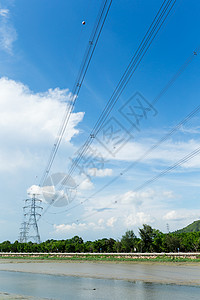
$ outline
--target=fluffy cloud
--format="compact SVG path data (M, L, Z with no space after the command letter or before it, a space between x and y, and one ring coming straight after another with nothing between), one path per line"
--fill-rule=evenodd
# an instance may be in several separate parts
M107 216L114 211L116 217L121 217L122 215L126 216L133 212L138 212L139 210L147 212L154 209L156 210L161 207L165 206L169 201L169 203L176 197L172 191L163 190L159 190L147 189L149 190L139 192L135 192L130 190L120 195L112 193L110 195L99 197L96 196L92 197L88 196L84 198L85 202L84 207L85 213L83 217L87 216L87 214L95 213L101 213L105 216Z
M189 210L183 209L174 209L174 199L177 200L177 196L172 191L162 190L151 190L153 189L142 192L134 193L133 191L129 191L121 195L112 194L112 196L106 196L88 200L81 207L83 211L79 211L80 219L76 221L81 222L76 224L75 219L69 224L54 225L54 228L59 235L65 234L66 232L72 235L84 233L88 232L93 233L96 237L96 231L100 232L104 232L105 236L111 236L111 230L115 229L119 236L124 233L128 229L133 229L136 234L138 234L138 229L145 223L164 232L166 231L166 223L168 223L170 227L170 231L177 230L178 228L182 228L200 217L200 210L198 209ZM114 199L118 199L117 203Z
M33 196L34 194L37 195L42 195L42 188L40 186L36 185L33 185L27 189L27 194L30 194L28 195Z
M1 148L0 155L0 170L11 170L20 166L23 167L30 167L31 162L34 162L34 159L40 159L40 150L43 148L52 146L57 134L63 114L66 110L67 105L70 105L70 96L69 90L51 89L44 93L34 93L26 86L19 82L5 78L0 78L0 104L1 108L0 115L0 137L4 142ZM82 119L85 114L81 113L72 113L66 134L63 136L68 145L73 136L79 133L78 129L75 128Z
M173 210L169 212L164 215L163 219L166 220L181 220L184 218L178 214L175 210Z
M67 233L74 234L78 234L82 232L90 230L91 231L104 230L109 227L113 227L115 222L116 222L116 218L113 217L106 220L105 220L102 218L99 219L94 222L90 222L86 223L87 222L81 223L76 223L74 222L70 224L62 224L58 225L54 224L54 229L57 234Z
M89 190L93 189L94 185L93 184L90 180L86 178L87 179L85 179L80 183L79 188L79 189L83 191L88 190Z
M126 143L123 148L119 151L115 157L110 155L107 159L114 160L118 160L119 162L126 161L133 162L137 162L144 164L156 164L166 166L174 163L181 159L188 154L193 151L200 147L200 142L199 137L192 140L190 136L187 140L183 136L183 140L178 142L171 139L162 144L147 155L143 157L143 156L147 151L149 149L153 146L157 144L158 140L146 138L139 140L141 141L130 142ZM183 168L200 168L200 162L198 154L192 159L182 165ZM103 147L99 146L99 151L103 157L107 157L107 153Z
M127 227L136 226L134 225L141 226L143 224L151 224L155 222L155 220L151 215L144 212L136 212L138 213L130 214L126 217L124 222Z
M56 233L60 233L67 232L75 230L81 230L81 231L86 229L87 226L86 223L82 223L76 224L77 223L74 223L70 224L66 224L54 225L54 228Z
M70 97L69 90L51 89L44 93L33 94L27 87L21 83L5 78L0 78L0 103L1 107L0 118L0 124L4 131L0 132L1 136L3 133L12 135L12 140L16 135L20 138L32 143L47 140L50 138L55 138L57 134L63 113L66 109L66 105L63 100L69 101ZM78 113L76 114L72 114L72 116L65 139L70 142L71 137L79 132L74 127L83 119L83 113Z
M17 34L15 29L10 19L10 13L9 9L3 8L1 8L0 11L0 47L5 51L10 54L12 54L12 50L14 41L17 39Z
M120 198L119 203L123 205L126 204L133 205L136 207L140 206L143 204L145 205L150 202L154 202L154 204L157 200L161 201L163 199L170 199L174 197L174 195L172 191L168 191L158 190L158 191L151 189L146 189L148 190L137 192L135 192L131 190L123 194Z
M200 211L199 210L193 211L195 210L184 210L178 209L180 210L172 210L166 213L163 217L164 220L171 221L175 221L190 220L199 219L200 215Z
M144 199L151 197L154 192L150 190L149 192L139 192L129 191L125 193L125 194L121 196L121 201L120 199L121 204L128 204L141 205Z
M135 226L136 228L144 223L153 224L156 219L160 219L166 210L165 207L170 204L174 196L173 191L161 190L154 190L150 189L142 192L135 192L131 190L123 194L119 195L115 194L99 197L95 195L94 199L90 197L88 201L86 197L84 206L82 206L83 210L81 213L81 221L86 220L89 218L90 222L96 223L97 218L101 217L100 222L108 227L122 228L124 225L124 230L128 227Z

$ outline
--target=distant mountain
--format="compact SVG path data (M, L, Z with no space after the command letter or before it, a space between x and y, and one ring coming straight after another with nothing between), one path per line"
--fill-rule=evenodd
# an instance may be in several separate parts
M200 220L196 221L195 221L191 224L181 229L174 232L175 233L183 233L192 232L196 232L200 231Z

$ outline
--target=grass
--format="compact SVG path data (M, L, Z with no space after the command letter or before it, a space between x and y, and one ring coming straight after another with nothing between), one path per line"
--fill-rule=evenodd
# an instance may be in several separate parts
M83 257L78 256L68 257L59 257L51 256L51 254L47 255L34 257L32 256L24 256L0 257L0 259L16 259L37 260L44 260L71 261L95 261L93 262L99 261L104 262L102 261L115 262L200 262L200 258L190 258L174 257L162 256L158 256L155 258L131 258L119 257L121 258L115 257L110 257L101 255L99 256L86 255Z

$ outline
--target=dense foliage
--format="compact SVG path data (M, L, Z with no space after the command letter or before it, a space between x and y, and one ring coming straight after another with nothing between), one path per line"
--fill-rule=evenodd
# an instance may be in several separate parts
M200 232L176 233L172 233L164 234L158 230L152 228L151 226L144 224L143 227L139 229L140 238L137 237L132 230L127 231L120 240L109 239L105 238L93 241L88 241L84 242L82 238L78 236L74 236L73 238L64 240L48 240L39 244L30 242L26 243L19 243L17 240L13 243L6 241L0 243L0 252L67 252L75 252L98 252L102 253L123 252L171 252L193 252L200 251Z
M195 221L191 224L187 226L182 229L176 231L176 233L182 233L191 232L195 232L200 231L200 220L196 220L198 221Z

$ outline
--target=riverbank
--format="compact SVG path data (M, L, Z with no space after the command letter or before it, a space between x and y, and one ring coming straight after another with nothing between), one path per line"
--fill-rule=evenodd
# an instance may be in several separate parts
M29 273L53 275L83 277L92 278L107 279L122 280L135 282L139 281L153 283L200 286L200 263L196 262L178 262L174 263L170 262L154 262L148 261L139 262L135 261L129 262L125 261L117 262L94 262L76 261L72 262L68 260L57 260L51 261L45 260L13 259L0 259L0 271L22 272Z
M48 260L60 260L83 261L151 261L166 262L170 261L175 262L186 262L193 261L200 262L200 253L142 253L10 253L12 252L6 253L0 252L0 259L4 258L7 259L11 258L14 259L28 259L35 260L33 259Z

